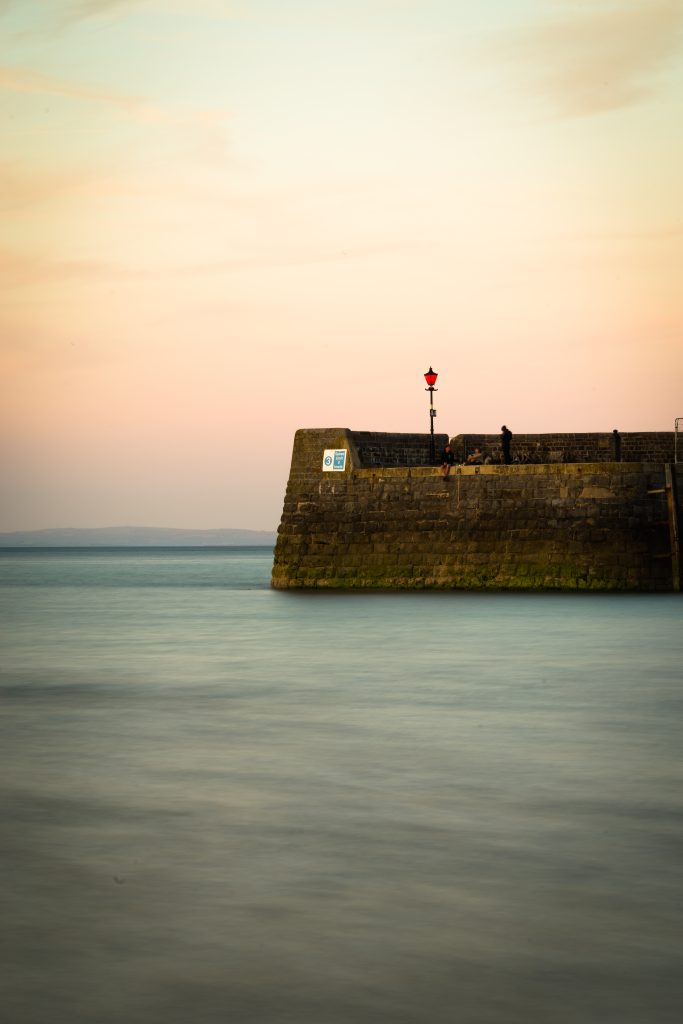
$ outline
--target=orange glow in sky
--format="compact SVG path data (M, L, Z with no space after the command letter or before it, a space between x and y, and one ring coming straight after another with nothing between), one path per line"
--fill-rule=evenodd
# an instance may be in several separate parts
M360 430L428 430L423 374L430 364L438 371L437 430L449 433L497 432L504 421L516 432L670 430L683 411L683 4L678 0L492 0L484 5L445 0L234 0L3 0L0 21L6 43L0 76L3 303L0 312L3 474L0 530L119 525L275 528L279 521L294 432L298 427L340 426Z

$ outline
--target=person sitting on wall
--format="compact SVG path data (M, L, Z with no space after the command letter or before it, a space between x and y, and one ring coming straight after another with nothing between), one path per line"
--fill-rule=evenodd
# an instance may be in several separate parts
M483 454L478 446L476 446L473 452L468 455L466 460L466 464L481 464L484 462L484 458Z
M455 462L455 457L450 445L447 443L444 447L442 453L442 472L444 477L448 476L451 468Z

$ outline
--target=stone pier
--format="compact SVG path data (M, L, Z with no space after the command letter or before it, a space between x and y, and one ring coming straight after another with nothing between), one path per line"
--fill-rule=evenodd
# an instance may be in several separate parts
M274 557L272 584L275 588L492 589L669 591L681 588L677 545L681 532L679 495L683 486L683 465L657 459L612 462L611 435L546 435L557 440L555 450L566 452L579 437L589 461L505 465L455 466L447 479L429 461L429 436L354 432L342 427L296 431L289 479ZM647 449L648 434L623 435L621 454L660 455L673 448L673 435L651 435L651 449ZM467 435L485 450L497 442L482 435ZM337 466L324 464L324 452L337 454ZM551 446L538 434L535 451ZM446 439L445 434L437 438L438 453ZM456 453L463 437L451 439ZM593 450L585 439L593 437Z

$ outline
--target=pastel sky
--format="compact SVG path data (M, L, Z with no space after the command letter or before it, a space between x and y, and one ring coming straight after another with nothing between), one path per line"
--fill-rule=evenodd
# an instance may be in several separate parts
M275 528L279 521L295 429L336 425L359 430L424 431L429 422L423 374L431 364L439 372L436 429L445 432L497 432L504 421L516 432L671 429L683 405L683 0L186 0L0 0L0 172L2 291L0 323L2 486L0 530L120 525Z

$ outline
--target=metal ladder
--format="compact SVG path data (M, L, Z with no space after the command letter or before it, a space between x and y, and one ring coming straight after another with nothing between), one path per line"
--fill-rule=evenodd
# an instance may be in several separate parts
M669 533L670 551L664 554L654 556L664 558L669 557L671 561L672 590L679 593L681 589L681 572L680 547L678 521L678 504L676 470L676 464L665 463L664 468L664 487L651 489L646 492L650 495L664 494L666 499L667 518L666 523ZM664 520L660 525L665 525Z

